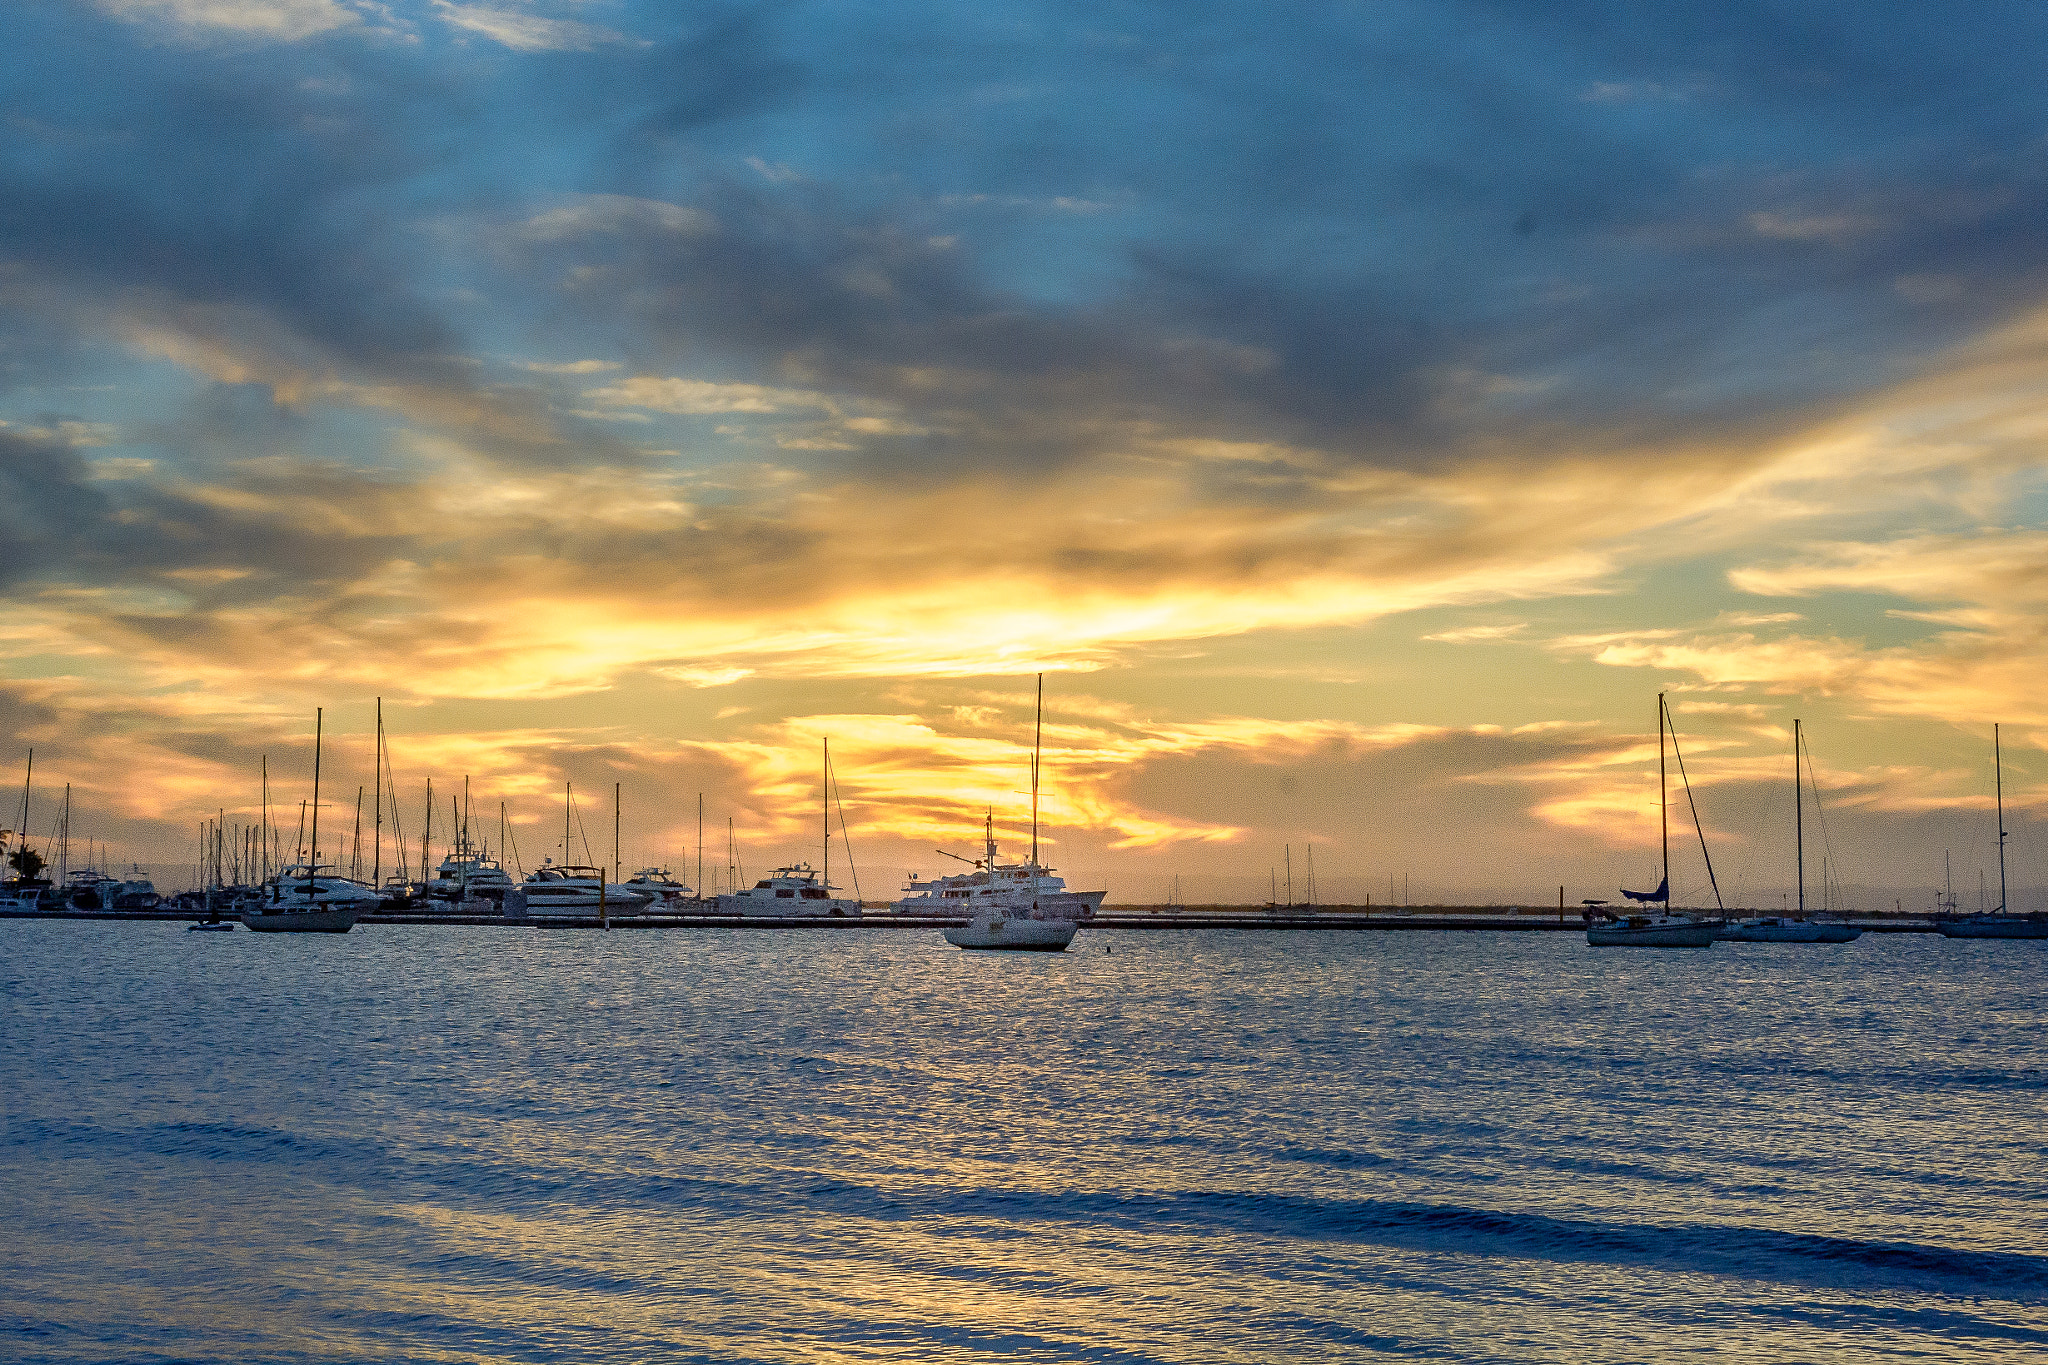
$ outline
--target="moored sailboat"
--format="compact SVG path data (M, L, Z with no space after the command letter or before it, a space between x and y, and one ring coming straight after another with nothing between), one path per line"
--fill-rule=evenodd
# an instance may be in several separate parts
M2040 915L2019 916L2008 913L2008 891L2005 850L2008 833L2004 828L2002 793L2002 756L1999 725L1994 724L1994 764L2000 885L1999 904L1993 912L1942 921L1937 928L1943 936L1951 938L1994 939L2048 939L2048 918Z
M318 861L319 794L323 712L316 710L316 741L312 819L311 859L303 866L288 869L273 880L263 903L243 911L242 922L254 932L291 932L347 933L354 927L359 910L374 908L376 894L371 889L338 877L321 877Z
M1667 713L1663 694L1658 694L1660 810L1660 851L1663 875L1658 887L1650 892L1621 891L1626 898L1644 904L1644 910L1619 917L1610 916L1604 921L1595 921L1589 908L1586 929L1588 946L1711 947L1722 922L1673 913L1670 902L1670 868L1668 842L1668 782L1666 764ZM1652 914L1647 907L1652 903L1661 903L1661 910Z

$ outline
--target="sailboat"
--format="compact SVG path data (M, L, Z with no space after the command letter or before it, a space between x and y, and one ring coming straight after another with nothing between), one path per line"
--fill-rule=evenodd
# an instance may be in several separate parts
M986 950L1063 951L1071 942L1080 925L1076 919L1056 913L1039 902L1039 867L1036 849L1038 833L1038 778L1042 745L1042 712L1043 674L1039 674L1032 768L1032 823L1034 848L1029 888L1018 888L1030 897L991 895L978 906L968 925L944 929L945 941L961 949ZM985 818L983 874L990 889L996 886L997 869L992 808Z
M2005 850L2008 833L2004 828L2002 793L2002 757L1999 725L1994 724L1994 763L2000 884L1999 904L1993 912L1943 921L1938 927L1942 936L1954 938L1997 939L2048 939L2048 918L2039 915L2019 916L2007 913L2008 897Z
M1844 923L1820 923L1807 920L1803 831L1804 792L1800 771L1802 762L1811 765L1810 755L1805 748L1801 719L1794 718L1795 852L1798 905L1796 915L1760 916L1746 918L1723 927L1718 936L1724 939L1753 942L1839 943L1852 941L1861 935L1862 930ZM1818 788L1816 783L1815 798L1818 810Z
M1645 906L1642 911L1595 922L1589 918L1586 927L1588 946L1710 947L1722 922L1672 914L1669 895L1668 800L1666 757L1666 712L1664 694L1658 695L1660 806L1660 846L1663 874L1659 886L1651 892L1621 892L1624 896ZM1661 901L1662 910L1651 914L1648 905Z
M375 909L375 893L355 882L333 876L321 877L318 860L318 827L322 724L322 712L316 709L316 744L312 814L312 861L280 873L267 888L267 900L243 912L242 921L251 931L347 933L354 927L359 910Z

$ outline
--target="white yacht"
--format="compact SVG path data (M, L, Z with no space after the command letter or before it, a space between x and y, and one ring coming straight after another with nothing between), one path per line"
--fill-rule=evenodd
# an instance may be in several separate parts
M334 874L332 868L301 864L284 869L263 886L259 901L244 906L240 917L247 928L259 932L318 932L345 933L352 929L359 914L377 910L380 898L373 888Z
M650 908L665 909L695 898L691 888L674 878L667 868L650 867L642 869L627 879L625 885L652 898Z
M458 837L446 857L440 862L435 876L427 885L427 895L432 899L457 902L477 898L500 901L514 883L499 861L489 857L487 848L478 845L464 835Z
M1823 925L1786 916L1745 918L1722 925L1716 937L1726 941L1810 943L1823 941Z
M1075 919L1054 917L1025 908L1008 908L995 898L979 905L969 925L946 928L943 932L946 942L969 950L1064 951L1071 942L1080 926Z
M602 909L608 915L628 915L640 913L654 897L645 889L604 881L602 868L558 864L544 859L543 865L519 884L527 913L538 915L596 915Z
M834 897L831 893L842 888L829 884L806 863L777 869L751 887L734 894L722 894L715 898L717 913L756 916L816 916L858 918L862 914L859 900Z
M1588 946L1707 947L1712 946L1719 922L1666 913L1640 913L1589 922L1586 929Z
M1065 881L1035 860L1016 863L995 862L993 877L985 870L989 860L970 860L975 870L922 881L914 872L904 888L906 894L892 904L898 914L937 915L973 914L990 903L1011 910L1036 908L1044 917L1065 919L1080 923L1093 919L1106 895L1106 890L1081 892L1067 890Z

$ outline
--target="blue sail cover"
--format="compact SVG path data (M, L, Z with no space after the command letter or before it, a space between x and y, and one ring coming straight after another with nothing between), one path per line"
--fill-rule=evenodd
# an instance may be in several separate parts
M1629 899L1639 902L1650 902L1663 901L1667 900L1668 884L1668 877L1662 880L1654 891L1648 892L1640 892L1630 891L1624 888L1620 890L1620 894Z

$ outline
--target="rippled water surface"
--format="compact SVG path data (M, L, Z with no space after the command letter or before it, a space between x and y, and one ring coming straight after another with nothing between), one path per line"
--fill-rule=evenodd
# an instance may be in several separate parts
M2048 1359L2048 1047L2041 1032L2048 945L1875 935L1845 946L1725 944L1695 952L1594 951L1567 934L1083 932L1068 955L961 955L928 930L588 932L367 926L343 938L188 934L181 925L1 923L0 1358L29 1361L1328 1361L1375 1357L1503 1361Z

